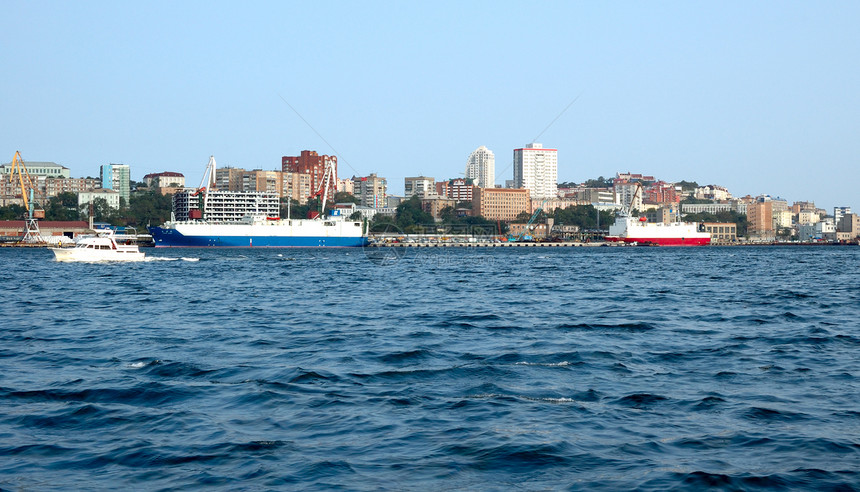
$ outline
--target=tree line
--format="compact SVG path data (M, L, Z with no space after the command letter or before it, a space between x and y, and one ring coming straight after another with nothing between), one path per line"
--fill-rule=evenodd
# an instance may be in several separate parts
M128 201L121 197L119 209L109 206L105 199L97 198L90 204L78 206L78 194L71 192L64 192L52 197L40 205L45 212L45 220L52 221L69 221L88 220L92 212L94 221L108 223L114 226L122 226L145 227L151 225L158 225L168 220L172 210L172 195L163 195L154 191L139 191L132 193ZM28 211L21 205L12 204L0 208L0 220L22 220L28 216Z

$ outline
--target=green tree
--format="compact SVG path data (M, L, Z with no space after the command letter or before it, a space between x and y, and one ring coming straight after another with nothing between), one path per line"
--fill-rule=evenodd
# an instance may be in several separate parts
M590 179L585 181L584 185L588 188L608 188L613 186L613 178L605 178L602 176L600 176L596 179Z
M0 220L22 220L27 214L27 210L21 205L15 204L11 204L11 205L0 207Z
M81 214L77 206L77 194L72 192L64 192L50 198L45 208L46 216L46 220L64 221L81 220Z
M698 199L691 196L685 198L681 200L680 205L687 204L706 204L715 203L711 200L705 199Z
M88 218L89 214L89 211L92 210L93 220L97 222L106 222L112 225L120 225L118 210L109 205L106 199L102 198L94 198L91 204L85 204L81 206L81 210Z
M722 211L715 213L708 213L706 212L694 214L686 214L682 216L685 221L698 222L712 222L735 223L737 227L737 236L746 236L748 224L746 215L733 211Z
M414 196L404 201L396 208L395 222L400 228L409 233L423 233L428 226L435 226L435 220L432 215L424 211L421 206L421 200L416 196Z
M125 225L140 227L154 225L159 225L170 219L172 208L172 195L163 195L154 190L152 191L141 191L131 195L128 207L122 211L125 221Z
M514 222L527 222L531 217L532 213L530 213L526 211L523 211L518 214L514 220Z
M579 226L582 230L589 229L597 229L597 209L592 205L580 205L561 209L555 209L553 212L553 217L556 224L573 225ZM600 229L606 229L614 220L614 214L610 211L600 211Z
M320 203L320 198L311 198L303 206L295 199L290 199L289 214L289 219L303 219L307 218L310 211L319 211ZM287 218L287 198L282 198L281 200L280 213L281 217Z
M351 203L360 204L360 200L352 194L347 192L336 192L334 198L334 203Z
M440 217L443 223L449 224L454 222L456 218L455 209L450 206L446 206L439 211Z

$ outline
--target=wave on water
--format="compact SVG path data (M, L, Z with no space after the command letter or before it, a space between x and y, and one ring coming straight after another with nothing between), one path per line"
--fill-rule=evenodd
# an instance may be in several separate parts
M148 253L146 263L118 266L68 264L59 269L48 251L0 248L0 288L10 294L0 309L0 403L0 490L126 489L137 490L217 489L226 490L860 490L857 389L860 306L856 275L860 248L749 248L496 248L481 256L466 248L413 249L405 260L381 268L355 250L191 249Z

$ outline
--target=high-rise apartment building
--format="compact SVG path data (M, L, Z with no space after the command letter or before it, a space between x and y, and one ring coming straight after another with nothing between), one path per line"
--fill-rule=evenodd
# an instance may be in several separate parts
M224 167L216 170L216 189L221 191L244 192L265 192L274 194L281 198L290 198L302 205L306 204L309 197L313 193L311 175L306 173L253 170L249 171L241 168ZM333 194L328 196L333 199Z
M130 169L128 165L111 163L100 166L100 176L103 188L113 190L118 192L120 196L127 204L130 196Z
M353 180L355 197L359 199L361 206L375 208L384 208L386 205L386 198L387 182L385 178L378 177L375 173L371 173L368 177L354 177Z
M557 176L558 172L557 149L544 149L540 143L531 143L522 148L514 150L514 175L515 187L528 189L533 198L554 198L557 194Z
M337 156L319 155L316 151L304 150L299 155L294 157L288 156L282 156L282 171L285 172L310 174L314 191L319 190L322 185L325 169L328 164L332 165L333 171L328 192L328 197L333 197L337 186Z
M473 179L473 184L479 187L486 188L491 188L495 186L495 162L494 153L485 146L481 146L470 154L466 164L465 177Z
M639 182L623 181L616 180L613 185L617 203L632 210L643 210L643 191Z

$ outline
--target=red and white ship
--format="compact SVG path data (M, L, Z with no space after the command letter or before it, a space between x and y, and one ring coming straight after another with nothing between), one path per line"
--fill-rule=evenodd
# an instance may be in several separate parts
M604 238L608 241L615 242L634 243L638 245L683 246L700 246L710 244L711 239L710 235L702 224L686 222L649 223L645 217L638 218L631 215L630 204L618 213L614 224L609 226L609 234ZM635 202L635 198L641 190L641 184L635 191L631 200L631 204Z
M609 235L604 238L608 241L615 242L634 243L642 245L681 246L698 246L710 244L711 238L709 233L705 231L703 226L697 223L683 222L657 223L649 223L644 217L638 218L621 213L616 219L615 223L610 226Z

